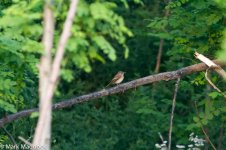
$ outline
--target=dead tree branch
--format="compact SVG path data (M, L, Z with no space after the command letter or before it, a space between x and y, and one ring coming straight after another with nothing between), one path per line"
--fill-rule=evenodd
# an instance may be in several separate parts
M106 96L111 95L134 88L144 85L149 84L160 81L165 80L165 81L177 79L178 77L182 77L193 73L203 71L207 69L209 67L204 64L205 63L199 63L201 64L197 64L182 68L178 70L174 71L166 72L148 76L125 83L119 85L114 87L91 93L80 96L65 100L61 100L63 101L52 105L52 110L66 108L84 102L89 101ZM6 124L23 117L29 116L32 112L36 112L38 111L37 107L32 109L24 110L7 116L1 119L0 120L0 127L2 127ZM226 66L226 62L218 61L213 61L217 64L221 66Z
M20 136L18 136L18 140L19 139L27 145L31 147L32 148L33 147L31 143L27 140Z

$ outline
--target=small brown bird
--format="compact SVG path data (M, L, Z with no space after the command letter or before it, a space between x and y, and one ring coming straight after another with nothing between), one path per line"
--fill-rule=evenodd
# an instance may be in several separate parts
M110 86L108 85L116 84L117 85L123 81L125 72L121 71L119 71L114 77L111 81L106 87Z

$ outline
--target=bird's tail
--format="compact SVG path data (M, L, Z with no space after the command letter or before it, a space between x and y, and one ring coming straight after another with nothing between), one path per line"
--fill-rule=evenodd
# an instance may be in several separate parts
M106 88L111 85L112 81L106 86L104 87Z

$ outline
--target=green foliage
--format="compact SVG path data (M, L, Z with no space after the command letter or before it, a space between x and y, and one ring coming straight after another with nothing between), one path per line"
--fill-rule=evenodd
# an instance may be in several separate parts
M195 49L211 58L221 49L225 27L225 9L210 0L191 1L187 0L177 0L167 4L157 0L127 0L114 1L100 0L94 0L90 1L80 0L75 19L71 32L71 36L66 46L66 53L62 63L61 78L57 91L54 98L54 103L61 100L103 89L118 70L127 71L125 81L129 81L152 74L155 67L160 38L164 39L163 53L160 72L178 69L198 62L193 56ZM169 125L169 118L171 110L175 81L164 81L151 85L147 85L94 101L77 105L64 110L54 111L52 127L52 149L140 149L154 149L155 144L160 142L158 132L160 132L167 141ZM43 49L41 42L43 31L43 1L39 0L26 1L13 0L0 3L0 81L1 85L0 92L0 98L1 116L26 108L37 107L38 93L38 62ZM173 148L177 143L189 144L187 135L193 132L199 135L204 135L200 129L201 122L208 131L208 134L214 144L217 145L221 125L225 123L226 119L225 115L226 111L225 102L222 96L208 85L203 73L195 73L181 79L177 96L173 130L172 143ZM14 137L21 136L27 139L32 139L36 124L38 113L33 113L30 117L19 120L5 126ZM56 0L52 8L55 16L55 28L53 54L54 56L69 6L69 1ZM210 78L220 89L225 90L224 83L213 73ZM0 131L0 143L10 143L4 132ZM166 9L170 9L170 14L167 18L162 11ZM222 148L226 146L225 137L223 137ZM198 113L195 107L197 102ZM224 57L220 51L220 56Z
M150 21L148 27L152 30L147 34L152 37L157 37L165 40L165 43L169 43L171 45L165 49L165 54L163 57L166 65L161 68L169 70L177 68L193 63L193 58L194 50L203 53L213 60L215 54L219 54L220 58L225 59L223 50L221 53L218 52L221 48L222 41L224 47L223 33L225 26L224 19L225 21L225 9L218 6L215 2L210 0L204 1L205 0L197 1L179 1L170 2L166 8L169 9L170 13L169 17L156 17ZM189 123L186 127L187 131L193 131L200 127L201 123L210 130L214 130L213 126L217 127L216 123L221 124L226 113L220 110L225 107L222 95L216 92L213 92L209 90L200 90L200 88L205 88L207 83L203 72L195 77L191 76L187 79L189 84L182 84L180 89L184 89L186 96L181 98L191 102L186 105L195 108L190 104L194 101L199 101L198 109L199 115L195 114L187 117L188 118L193 118L194 123ZM225 89L225 85L219 83L221 79L215 80L216 76L214 74L211 80L221 89ZM177 106L181 104L181 102L177 102ZM209 94L210 97L205 96ZM182 107L178 109L185 109ZM190 86L191 82L193 86Z
M226 8L226 5L224 0L214 0L220 5L218 6Z
M112 44L114 42L118 42L122 47L125 51L125 57L128 58L128 48L126 45L126 36L132 36L131 32L125 25L123 18L113 11L117 7L116 3L112 2L99 2L97 1L90 4L84 1L79 2L78 10L75 23L72 28L72 35L69 41L66 49L68 52L66 55L66 60L72 60L72 64L81 69L84 69L86 72L90 72L92 68L90 63L96 60L102 63L106 63L106 55L110 60L115 61L116 59L116 51ZM57 17L62 19L60 11L57 16Z
M218 54L218 58L222 60L226 60L225 57L226 59L226 28L223 34L225 36L223 38L221 48L222 46L222 52L221 50ZM226 4L224 0L215 0L219 5L221 7L225 9L226 8ZM226 12L224 10L224 16L226 16Z
M43 31L43 9L44 1L38 0L26 1L28 0L17 1L19 0L14 0L12 1L1 1L0 6L0 60L1 58L0 67L0 81L1 85L0 92L0 106L2 109L1 116L5 115L5 112L9 112L14 113L19 110L31 107L37 107L38 93L38 64L43 48L41 42ZM131 31L126 27L123 19L115 10L118 6L113 2L86 1L80 0L75 21L71 30L72 32L70 40L68 42L66 49L66 54L62 63L63 67L61 71L61 76L65 81L70 82L74 79L75 72L73 70L81 69L87 72L91 71L91 65L95 60L105 63L107 58L113 61L117 59L116 50L111 43L119 43L125 51L125 56L128 57L128 48L126 45L126 36L132 36ZM54 44L58 41L63 28L63 24L67 14L69 3L58 0L52 8L54 11L56 20L55 21L56 31L54 35ZM31 118L37 117L37 114L32 114ZM55 50L57 45L52 49Z
M39 113L37 112L33 112L30 116L30 118L35 118L39 116Z
M1 72L1 78L0 82L3 86L0 90L0 96L3 102L0 106L7 111L15 112L15 109L22 107L24 99L22 95L23 90L26 86L26 82L31 82L36 76L36 83L38 72L37 65L43 48L41 41L43 29L42 25L43 1L39 0L27 1L16 1L16 0L9 3L0 4L3 9L1 9L0 28L0 50L2 63L0 68ZM72 70L74 67L83 69L87 72L91 72L91 67L90 63L96 60L105 63L105 59L102 53L106 54L112 61L116 61L116 54L111 42L119 42L125 50L125 54L128 58L128 49L125 43L126 41L126 35L132 36L131 31L125 26L123 18L113 11L118 6L112 2L95 2L89 3L84 1L80 1L76 18L75 23L72 28L72 35L66 48L66 55L63 64L64 68L61 73L63 79L69 82L73 80L73 74ZM58 41L68 9L68 3L63 3L62 5L55 8L57 30L55 36L56 41ZM7 106L14 106L14 108L10 110ZM26 75L33 76L32 79Z
M0 80L2 87L0 90L1 103L0 106L6 111L12 112L16 112L18 108L24 107L24 100L29 100L25 98L27 94L31 96L31 93L25 92L26 86L35 83L31 80L37 73L37 67L36 67L38 60L37 56L41 51L42 47L40 43L37 41L40 37L42 33L42 29L41 24L37 24L37 21L41 21L41 13L38 9L41 3L36 0L30 3L30 6L27 1L23 1L19 2L15 1L10 6L5 9L2 9L1 12L2 17L0 19L0 42L1 64L0 68L1 72L1 78Z
M0 144L3 144L4 142L5 141L9 138L5 135L2 136L0 136Z
M219 8L213 1L209 0L208 1L186 2L186 6L182 7L182 5L176 7L171 8L170 13L170 18L157 18L152 21L148 26L154 29L150 35L154 35L160 38L168 39L175 44L173 44L172 51L168 51L168 55L171 56L178 54L180 55L183 54L183 57L191 57L196 50L202 53L207 52L211 54L215 54L220 47L222 33L224 26L222 22L224 15L224 9ZM168 5L170 6L171 4L176 5L181 2L173 2ZM181 60L181 57L177 58Z
M206 84L205 75L203 73L199 75L190 83L197 85L205 85Z
M180 7L184 4L188 3L190 1L188 0L175 0L177 1L169 2L169 4L165 7L168 9L177 8L175 7Z
M223 34L224 34L224 38L222 42L222 45L221 46L223 50L221 50L218 54L218 58L222 60L225 60L226 56L226 29Z

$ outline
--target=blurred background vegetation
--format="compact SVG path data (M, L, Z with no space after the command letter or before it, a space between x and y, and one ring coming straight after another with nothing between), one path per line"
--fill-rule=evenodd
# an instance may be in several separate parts
M62 63L61 78L54 99L54 103L73 97L103 89L119 70L127 72L124 82L129 81L155 73L156 60L158 52L160 39L164 39L164 44L160 72L175 70L190 65L200 63L192 56L196 50L212 59L226 59L226 6L224 0L175 0L171 1L143 0L80 0L70 39L67 44L65 56ZM168 140L169 121L175 81L163 81L157 83L136 88L125 92L84 103L62 110L54 111L52 126L52 149L57 150L69 149L84 150L109 150L113 149L122 150L127 149L132 150L155 149L155 143L162 143L158 133L162 134L164 140ZM1 118L8 114L38 106L38 66L43 47L41 42L43 30L43 0L0 0L0 112ZM219 149L226 149L225 123L226 119L226 106L225 99L208 84L202 71L182 78L178 93L172 138L173 149L178 144L183 145L194 144L189 139L189 135L193 132L201 138L206 139L200 127L202 123L214 145ZM38 117L27 117L4 126L20 144L18 136L31 140L33 136ZM55 18L55 42L58 42L69 5L69 0L54 0L53 7ZM211 78L220 89L225 90L225 82L212 72ZM0 138L0 144L11 144L9 138L1 129ZM211 149L210 144L206 143L199 149ZM168 16L164 15L166 10L170 12ZM197 106L199 117L197 113L195 103Z

